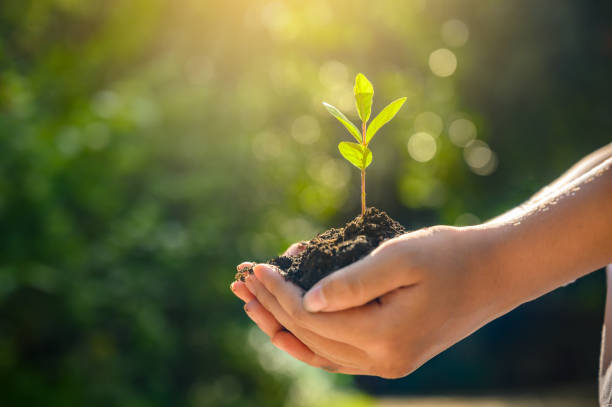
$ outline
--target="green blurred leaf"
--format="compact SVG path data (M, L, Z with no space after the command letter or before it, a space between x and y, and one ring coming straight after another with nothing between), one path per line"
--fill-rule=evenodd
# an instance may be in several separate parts
M383 109L372 121L366 133L366 146L372 138L378 131L382 127L391 120L395 116L406 100L408 98L404 97L392 102Z
M332 105L325 102L322 103L328 111L339 121L344 125L360 144L362 140L362 137L358 128L338 109Z
M363 74L359 73L356 77L355 81L354 92L356 104L359 115L363 122L367 122L370 119L372 102L374 91L373 87L371 83Z
M371 164L372 160L372 154L371 150L365 147L360 144L349 142L342 142L337 146L340 152L344 158L360 169L365 169Z

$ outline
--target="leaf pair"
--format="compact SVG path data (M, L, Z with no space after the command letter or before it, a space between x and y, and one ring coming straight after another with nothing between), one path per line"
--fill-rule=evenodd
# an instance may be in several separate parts
M339 109L325 102L323 104L328 111L339 121L340 121L356 140L358 143L368 145L375 134L387 123L395 116L406 100L406 96L392 102L387 106L373 119L368 128L365 135L361 134L357 126L352 123ZM364 75L360 73L356 77L354 89L354 94L357 108L360 118L365 125L371 116L371 109L374 90L372 84Z

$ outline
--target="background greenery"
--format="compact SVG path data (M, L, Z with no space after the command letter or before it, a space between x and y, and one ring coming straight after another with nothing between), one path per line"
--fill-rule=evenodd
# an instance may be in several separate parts
M292 242L346 221L359 212L359 173L342 161L336 149L338 141L351 139L319 103L324 99L356 117L351 101L351 82L357 72L364 72L375 85L374 113L395 97L408 96L406 105L373 146L374 162L368 173L368 202L385 210L412 229L437 223L468 224L489 218L521 202L585 154L610 141L612 31L610 2L462 0L377 1L143 0L5 0L0 3L0 371L0 405L187 406L368 405L368 399L350 390L347 379L317 372L279 355L250 325L228 288L235 264L246 259L266 260ZM585 385L594 393L603 297L603 276L596 274L505 316L437 358L410 377L395 382L361 377L356 384L370 392L471 392Z

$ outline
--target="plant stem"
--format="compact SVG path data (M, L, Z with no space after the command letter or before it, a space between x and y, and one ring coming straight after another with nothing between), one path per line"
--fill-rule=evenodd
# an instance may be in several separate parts
M365 216L366 206L366 202L365 179L365 165L364 168L361 168L361 211L362 217ZM366 123L362 121L362 146L366 148Z

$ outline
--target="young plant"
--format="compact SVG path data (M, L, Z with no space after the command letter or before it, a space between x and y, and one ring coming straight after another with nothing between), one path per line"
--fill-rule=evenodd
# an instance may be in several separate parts
M365 213L366 209L365 177L366 169L372 162L372 153L368 146L374 135L387 123L393 118L402 106L406 99L406 97L395 100L388 105L373 119L368 127L367 123L370 118L374 90L372 84L363 74L359 73L355 80L354 93L357 110L360 118L362 122L361 131L337 108L325 102L322 103L328 111L339 121L340 121L357 141L357 143L351 142L340 142L338 146L340 152L342 156L361 171L361 211L362 217Z

